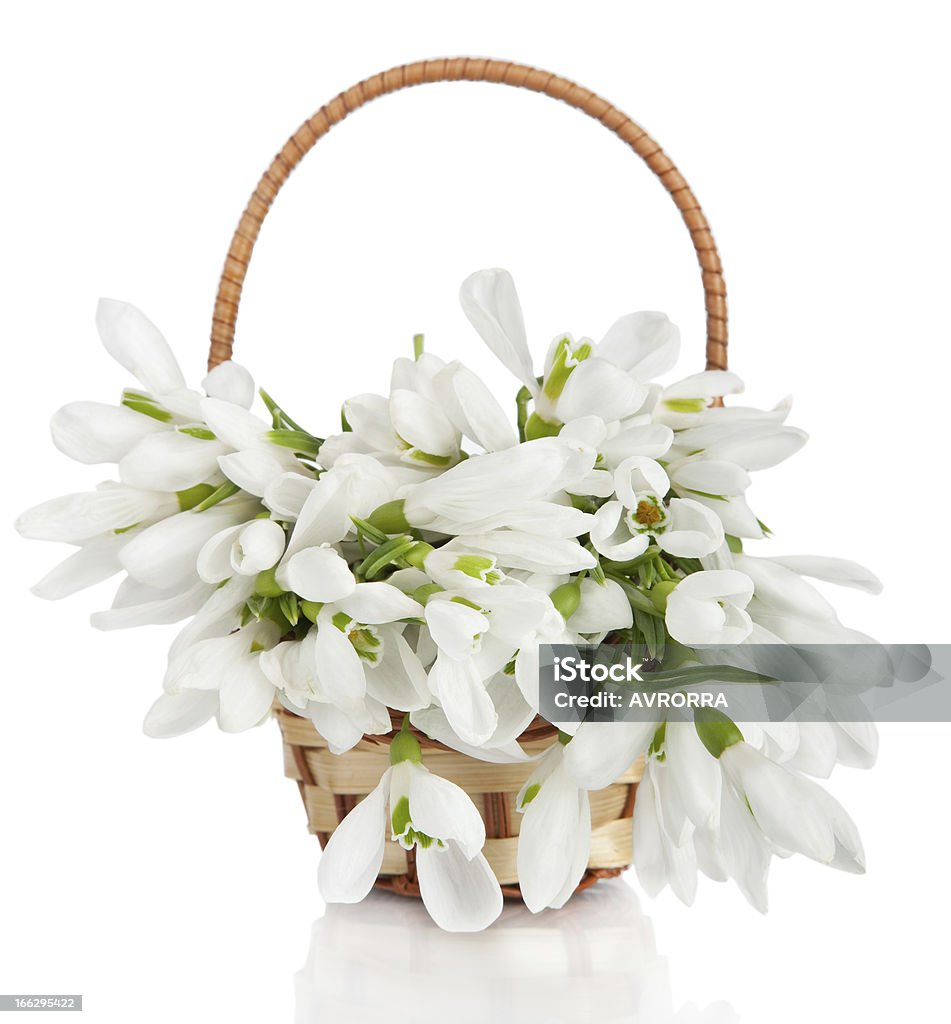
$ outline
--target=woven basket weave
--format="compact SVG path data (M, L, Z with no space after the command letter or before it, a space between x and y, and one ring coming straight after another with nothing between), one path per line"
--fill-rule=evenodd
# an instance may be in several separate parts
M453 81L483 81L525 88L563 101L604 124L639 155L662 182L682 214L701 266L707 317L706 369L726 369L727 344L726 292L717 248L700 205L672 161L642 128L602 98L564 78L529 66L483 59L459 58L423 61L398 67L371 77L341 93L300 126L277 155L258 183L233 237L219 285L212 325L209 369L231 358L239 301L252 251L268 209L293 169L318 140L345 117L374 98L415 85ZM389 735L367 736L345 755L333 755L310 721L276 706L274 712L283 734L285 773L298 783L311 829L323 846L342 819L377 783L389 764L389 744L403 717L393 712L394 729ZM518 897L517 848L520 815L514 810L515 797L534 768L534 763L490 764L457 752L413 730L424 749L425 766L469 792L486 824L485 854L507 896ZM592 840L588 867L578 887L582 890L601 878L617 874L632 862L632 817L637 784L644 768L640 760L608 788L591 794ZM388 842L377 886L402 894L419 896L413 853ZM527 754L538 754L552 744L557 730L539 718L519 738Z

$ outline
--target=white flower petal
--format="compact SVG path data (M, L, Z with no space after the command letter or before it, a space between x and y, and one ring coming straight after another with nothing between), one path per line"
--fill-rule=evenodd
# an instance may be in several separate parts
M144 625L159 625L175 623L194 615L208 599L214 589L198 581L184 589L157 590L147 587L143 587L134 580L127 579L120 587L112 608L92 614L89 621L93 627L102 630L108 630L138 627ZM128 600L128 591L138 592L135 602Z
M269 480L264 487L262 496L265 505L280 519L284 521L297 519L306 501L316 484L316 479L296 472L283 472Z
M218 723L223 732L240 732L260 724L268 715L275 696L275 689L260 668L258 656L248 655L241 659L223 681L219 690L219 702Z
M417 876L424 905L435 923L446 932L472 932L484 930L501 914L503 903L501 888L485 857L481 853L469 860L455 843L450 842L445 848L417 848L416 857Z
M378 876L383 859L386 836L386 800L390 772L387 770L378 786L352 809L334 831L321 856L318 869L318 884L321 896L327 903L355 903L361 901L369 892Z
M244 527L242 523L225 528L207 540L198 553L196 567L199 577L206 583L216 584L234 575L231 563L231 549L237 536Z
M680 336L678 328L661 312L641 311L626 315L615 322L597 347L596 352L598 356L629 372L639 381L649 381L667 372L676 365L680 349Z
M156 700L147 714L143 724L144 733L151 738L167 738L177 736L197 729L211 718L218 710L218 694L214 691L204 691L188 689L177 693L165 693Z
M230 553L230 563L233 570L241 575L253 576L276 565L284 553L286 540L284 530L275 521L268 519L257 519L242 528L235 540Z
M672 399L711 399L741 392L745 389L743 383L737 375L729 371L713 370L700 372L689 376L665 388L662 395L664 401Z
M677 487L720 496L742 495L750 485L750 478L746 470L734 463L718 459L704 459L700 458L682 464L671 470L674 482Z
M615 581L608 579L599 585L594 579L586 578L581 581L580 601L578 607L570 619L570 628L578 633L585 634L597 633L629 628L633 622L633 613L629 602L621 586Z
M629 769L641 754L646 750L657 730L659 723L646 721L630 722L610 722L586 721L581 724L571 741L565 747L564 760L565 770L579 787L589 790L601 789L612 784Z
M219 504L201 513L190 511L177 513L137 533L122 549L119 559L129 575L143 583L159 589L167 589L178 585L191 578L197 578L196 566L199 553L206 542L224 528L250 518L258 506L249 499Z
M100 299L96 313L97 327L102 343L111 356L138 379L156 397L184 388L185 381L174 355L161 333L136 307L126 303L109 299Z
M70 595L111 577L120 571L119 552L129 538L126 534L109 533L88 541L77 551L62 561L31 588L32 593L43 599L56 600Z
M413 391L398 389L391 393L389 401L389 412L391 421L398 436L420 451L439 456L451 456L457 452L460 438L458 432L436 403L425 398Z
M656 538L659 546L664 550L676 556L697 558L711 554L723 545L725 537L723 525L715 513L705 506L693 500L673 498L669 504L671 523L667 531Z
M607 558L617 561L624 561L635 558L644 552L649 545L649 538L646 534L632 535L623 521L624 507L619 501L608 501L598 509L594 517L594 522L590 529L590 538L596 550Z
M242 366L230 359L213 368L207 375L201 385L208 397L219 399L246 409L251 408L255 395L255 386L251 374Z
M158 512L167 510L174 499L171 495L153 491L145 491L116 484L103 487L95 491L70 494L50 500L27 510L18 517L15 526L22 537L33 539L80 543L101 534L118 529L126 529L152 517Z
M531 356L528 348L522 312L512 277L507 271L498 268L476 272L464 281L460 290L460 300L464 313L489 348L508 370L532 391L537 389Z
M353 748L364 737L364 729L354 723L352 718L334 704L312 701L307 706L307 715L320 735L326 740L331 753L339 755Z
M471 660L457 661L440 653L429 674L430 687L438 699L452 728L464 742L478 746L490 739L498 724L498 715L482 681L474 670Z
M396 627L381 630L383 642L383 657L365 673L367 693L392 708L406 712L419 710L430 705L431 699L426 672L418 655L412 649Z
M347 400L343 407L343 413L353 433L370 445L373 450L381 452L392 452L399 448L399 440L391 422L389 403L384 397L373 394L362 394Z
M393 622L403 619L422 616L424 607L387 582L368 582L357 584L350 594L336 600L337 607L356 621L365 624L377 624Z
M366 675L360 658L347 636L332 622L332 614L325 609L318 618L318 629L314 653L316 673L323 691L331 702L350 714L362 712L366 689Z
M507 568L518 568L534 572L557 573L570 573L592 568L596 562L594 556L579 544L576 539L552 537L513 529L491 531L483 534L461 536L452 543L454 547L480 552L486 552L496 557L498 564Z
M436 393L435 397L457 430L489 452L503 450L515 446L518 442L517 433L494 395L478 376L459 362L452 362L435 377Z
M526 805L519 833L517 856L519 883L522 897L528 909L535 914L557 902L567 886L573 890L578 884L587 864L591 835L590 811L585 821L588 800L581 801L579 791L559 764L541 784L533 799Z
M71 458L84 464L116 463L141 439L151 434L168 430L167 424L123 406L116 406L93 402L76 402L65 405L54 414L50 424L53 442L59 450Z
M201 412L208 426L220 441L236 451L265 447L269 445L264 436L271 429L268 423L240 406L215 398L206 398L201 401Z
M823 863L830 863L836 855L835 836L825 811L829 806L818 795L828 796L815 784L774 763L744 742L739 742L727 748L720 757L720 762L741 797L746 800L757 823L766 835L784 849L801 853ZM832 805L839 806L829 797Z
M307 600L326 603L336 601L353 593L356 581L345 559L333 547L310 547L294 554L278 569L277 579L281 586Z
M665 768L687 817L697 827L718 824L721 798L721 771L717 761L704 746L692 722L668 722L665 734Z
M568 421L596 413L607 423L633 415L642 406L647 396L647 388L633 379L629 374L603 359L593 357L583 361L573 369L557 402L557 411L560 419Z
M174 430L150 434L138 442L117 464L121 481L128 486L164 491L181 491L207 481L216 475L218 468L218 459L225 451L224 446L216 441L196 438Z
M481 851L485 842L485 826L483 820L468 794L457 785L430 772L424 766L405 762L411 765L409 778L409 804L413 827L427 835L457 843L467 859L472 859Z
M882 583L872 572L859 564L849 560L824 556L774 556L769 560L798 574L831 583L864 591L871 594L879 594L882 589Z
M218 460L219 469L226 477L244 491L259 497L264 496L270 486L287 472L286 467L275 453L262 449L248 449L243 451L222 455Z
M669 450L674 437L673 431L667 425L651 423L632 426L622 430L613 437L605 439L598 448L609 466L615 466L631 455L638 455L653 459L658 459L664 456Z
M425 608L425 617L431 636L441 651L456 661L466 660L473 653L476 637L489 630L489 620L480 611L465 604L437 598L429 600Z

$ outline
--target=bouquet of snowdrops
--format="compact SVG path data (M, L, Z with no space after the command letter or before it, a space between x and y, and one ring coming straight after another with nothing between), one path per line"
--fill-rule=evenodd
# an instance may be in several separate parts
M511 276L489 269L466 279L460 296L467 319L520 385L511 417L486 385L463 364L438 359L416 338L414 358L395 359L389 396L362 394L342 404L342 432L319 438L260 390L268 419L250 411L256 392L248 371L229 361L209 372L201 392L189 389L163 337L139 311L120 302L102 301L97 322L104 346L140 383L115 406L83 401L63 407L51 421L54 444L80 463L117 463L117 480L34 507L17 521L23 536L72 543L77 549L34 587L39 597L58 598L122 573L113 606L92 616L102 630L188 620L170 648L163 690L144 720L148 735L167 738L213 719L227 732L246 730L267 719L275 702L311 722L335 754L345 754L366 735L393 733L391 710L403 714L380 784L340 823L322 857L318 879L326 900L354 903L370 891L388 838L415 852L421 893L434 919L446 929L471 930L487 926L502 909L501 889L482 853L486 827L466 792L429 771L415 731L474 758L497 762L526 758L518 737L538 715L538 644L644 643L654 656L712 644L854 642L865 638L845 628L804 576L875 590L876 579L856 564L826 557L753 557L743 543L769 533L746 502L751 473L777 464L801 448L806 434L786 424L788 401L766 411L721 403L743 387L727 370L698 373L665 387L654 382L679 358L679 332L663 314L646 312L621 317L599 343L559 334L536 372ZM633 818L635 867L651 895L668 885L688 904L695 894L698 868L713 879L733 878L751 904L764 911L770 859L796 852L845 870L862 871L863 854L856 828L841 806L807 775L827 777L836 763L870 767L877 745L872 725L735 723L720 716L716 721L584 722L555 734L516 801L522 817L517 855L522 896L532 912L564 904L587 865L591 826L588 792L608 786L642 754L647 758Z

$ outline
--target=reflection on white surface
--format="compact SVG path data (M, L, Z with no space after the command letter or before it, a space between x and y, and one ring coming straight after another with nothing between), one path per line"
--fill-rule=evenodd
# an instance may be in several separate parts
M666 959L657 953L650 919L642 914L635 892L621 880L609 880L573 898L563 910L534 916L520 903L507 904L501 918L487 931L474 934L446 934L435 927L419 901L374 891L361 905L333 905L314 923L308 961L296 977L297 1024L443 1020L450 1024L582 1024L589 1021L601 1024L735 1024L740 1019L729 1005L720 1002L701 1009L689 1004L678 1007L673 998Z

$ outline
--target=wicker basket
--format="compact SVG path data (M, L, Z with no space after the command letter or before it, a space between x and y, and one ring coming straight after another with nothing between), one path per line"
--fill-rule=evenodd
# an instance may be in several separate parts
M637 153L661 181L680 210L701 264L707 316L706 369L725 369L727 345L726 294L717 248L698 202L676 167L652 138L632 120L597 95L564 78L527 66L483 59L457 58L425 61L397 67L366 80L341 93L300 126L278 154L260 180L234 234L219 285L212 326L209 369L231 358L239 301L253 247L269 207L295 166L321 137L352 112L374 98L415 85L448 81L484 81L529 89L559 99L601 122ZM388 746L402 716L394 717L394 731L387 735L365 737L353 750L333 756L311 723L279 706L274 708L283 736L286 774L298 782L310 828L322 845L353 806L375 787L389 763ZM424 749L426 767L466 789L485 820L487 839L484 852L507 896L518 897L517 848L520 815L514 811L515 797L534 767L534 763L490 764L456 752L414 730ZM636 788L644 766L639 761L606 789L590 794L593 832L588 868L578 887L582 890L600 878L617 874L632 862L632 818ZM388 844L377 885L397 893L419 896L413 857L394 842ZM538 718L519 738L526 752L537 755L551 744L556 730Z

